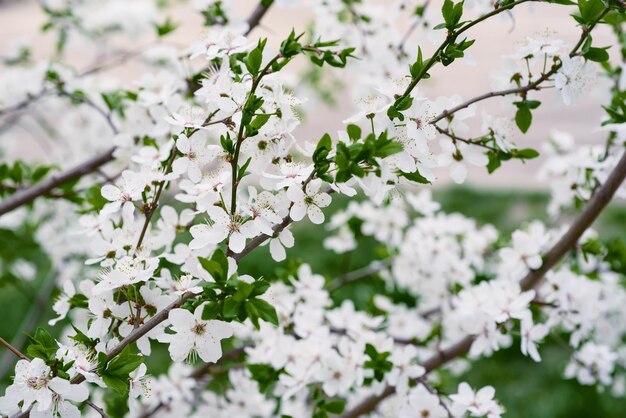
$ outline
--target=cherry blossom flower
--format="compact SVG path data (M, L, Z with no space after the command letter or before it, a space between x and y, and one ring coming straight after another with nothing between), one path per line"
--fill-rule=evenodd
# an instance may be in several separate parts
M204 309L204 305L199 305L193 313L183 309L174 309L170 311L168 318L172 328L175 334L166 334L161 337L160 341L169 343L169 351L173 360L179 362L184 360L192 354L196 354L205 362L215 363L222 355L220 340L233 336L233 329L229 324L223 321L215 320L202 320L202 314Z
M310 176L313 167L310 165L288 162L290 163L284 163L279 166L280 174L275 174L268 172L263 172L263 176L266 181L261 183L265 188L270 184L274 184L273 188L276 189L289 188L293 186L301 185Z
M465 381L459 384L456 394L450 395L450 398L454 403L453 407L457 414L461 414L467 411L472 416L480 417L485 416L489 418L499 418L505 412L502 408L493 398L495 394L494 388L490 386L486 386L475 392Z
M537 348L536 343L542 340L547 335L550 330L549 327L543 324L532 324L532 322L528 320L523 320L521 324L521 352L525 355L529 356L536 362L540 362L541 358Z
M286 259L286 252L285 248L292 248L295 243L295 239L290 229L285 228L275 237L269 238L269 248L271 257L276 261L282 261Z
M507 247L500 250L499 254L502 259L503 263L501 270L507 275L511 277L517 277L522 275L529 269L538 269L542 264L542 252L551 237L547 233L543 224L539 222L533 222L527 227L527 232L519 230L514 232L512 236L512 247Z
M562 58L562 65L555 76L554 81L556 89L560 91L564 104L569 106L590 87L595 78L595 73L591 66L587 64L584 58L580 56L572 58L566 56Z
M133 201L141 198L141 193L145 186L145 182L139 175L127 170L122 173L121 183L118 185L107 184L102 187L101 192L102 196L110 202L103 209L103 213L105 214L116 213L123 205L125 213L132 212L134 208L132 203Z
M190 180L196 183L200 181L202 176L201 167L207 155L206 141L201 135L195 135L191 138L189 138L185 135L180 135L176 141L176 148L184 155L173 161L172 169L174 173L179 175L186 172Z
M88 391L86 385L72 385L69 381L56 377L52 377L50 368L39 358L35 358L30 361L26 360L19 360L16 366L14 382L7 388L5 396L0 399L0 408L7 413L14 413L21 409L21 411L28 411L32 405L31 415L40 418L57 415L63 418L73 418L81 416L78 407L66 401L81 402L88 398ZM21 408L17 406L21 403Z
M433 418L448 418L448 412L442 405L438 396L429 392L423 385L418 385L410 390L407 396L407 404L400 409L398 416L402 418L424 417Z
M190 230L193 238L189 245L192 250L203 248L210 244L217 244L228 238L228 245L230 249L236 253L240 253L245 248L246 239L255 237L259 232L255 224L245 219L242 215L238 214L233 215L229 214L222 207L209 207L206 211L210 218L211 224L201 224L192 226Z
M564 374L566 378L576 378L580 384L587 385L592 385L598 382L604 385L610 384L612 380L612 376L618 356L617 354L611 351L610 347L605 345L588 342L581 347L578 351L574 353L570 362L567 366Z
M66 317L71 307L70 303L70 299L74 296L76 292L73 283L68 279L63 285L63 292L59 295L57 299L54 303L52 307L54 311L58 316L48 321L48 324L52 326Z
M205 128L204 124L208 116L207 111L201 107L185 105L176 112L174 112L169 116L165 117L165 121L175 127L184 128L204 129Z
M290 212L291 218L295 221L302 220L306 215L315 224L321 224L324 220L324 215L321 209L328 206L332 201L329 194L320 190L322 186L322 181L318 179L312 179L306 186L304 191L300 188L296 186L291 186L287 191L287 196L293 203Z
M486 155L476 147L447 139L443 139L440 143L442 152L438 157L438 165L441 167L449 167L451 177L455 183L460 184L464 182L467 177L467 168L466 161L476 166L483 167L487 165L488 159Z

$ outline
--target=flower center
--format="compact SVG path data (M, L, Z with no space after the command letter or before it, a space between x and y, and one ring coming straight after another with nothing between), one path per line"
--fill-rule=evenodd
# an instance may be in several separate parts
M201 323L196 323L192 330L196 335L202 335L204 334L206 330L205 328L205 324Z
M39 390L46 387L48 382L47 378L41 377L31 377L27 379L27 386L31 388L32 389Z

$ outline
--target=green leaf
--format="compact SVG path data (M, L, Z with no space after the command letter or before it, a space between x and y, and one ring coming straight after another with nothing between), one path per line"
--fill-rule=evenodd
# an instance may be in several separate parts
M155 22L155 26L157 33L157 37L162 37L172 32L178 28L179 24L171 20L169 16L166 18L165 22L161 24L156 24Z
M256 76L259 72L262 64L263 54L263 50L268 39L263 39L259 41L257 47L252 50L248 55L245 61L246 67L251 75Z
M78 293L78 294L73 295L68 301L71 307L80 308L86 309L88 306L88 298L83 294Z
M42 165L42 166L37 167L33 172L31 176L31 180L35 183L43 179L49 172L49 171L53 169L53 166L46 166Z
M269 288L270 287L270 283L266 281L261 279L262 280L257 280L253 285L253 290L251 294L254 297L259 296L265 293Z
M446 28L451 31L455 29L459 23L463 13L463 0L455 5L452 0L445 0L442 9L442 13L444 20L446 24Z
M251 299L249 303L255 307L258 312L258 316L265 321L277 326L278 324L278 317L275 308L265 300L254 298L256 299Z
M209 301L204 304L202 315L202 319L205 320L215 319L219 316L218 315L221 310L220 304L212 301Z
M516 123L519 128L521 132L526 133L531 125L532 119L532 114L528 106L524 103L518 107L515 118Z
M220 266L223 272L224 272L223 276L226 281L228 278L228 268L229 270L228 260L225 254L220 248L216 249L212 255L211 260L217 262Z
M257 131L268 122L271 116L272 115L266 114L258 114L250 124L251 128L255 131Z
M527 149L522 149L516 150L514 154L512 155L516 158L523 159L533 159L539 156L539 152L534 149L530 148L525 148Z
M115 376L124 378L128 378L129 373L135 370L143 361L143 357L137 354L131 353L129 346L126 346L121 353L109 361L105 373L110 376Z
M222 308L222 314L224 318L234 318L238 316L240 311L241 305L240 307L240 302L236 300L232 297L227 297L224 301Z
M224 272L221 265L217 261L207 259L202 257L197 257L203 269L209 273L217 283L222 283L226 281Z
M578 0L578 6L582 23L589 24L595 21L599 15L603 12L605 6L602 0Z
M410 173L406 173L402 172L401 175L411 181L422 184L430 184L431 182L420 174L418 170L414 171L416 172Z
M421 47L418 47L418 52L416 60L411 66L410 64L410 73L412 78L416 79L424 67L424 64L422 54Z
M361 136L362 132L360 127L356 125L350 123L347 127L347 131L349 138L353 141L355 141L361 138Z
M88 337L81 331L73 325L72 326L75 332L75 335L69 337L69 338L86 347L91 348L95 348L97 341L96 339L92 339Z
M106 386L123 396L127 395L129 391L129 383L128 379L124 379L117 376L111 376L104 374L102 378Z
M585 59L596 62L604 62L609 60L609 55L607 51L608 48L600 48L590 47L583 55Z
M274 369L271 365L267 364L248 364L247 367L251 374L252 379L256 381L259 385L260 391L264 393L277 381L282 373L282 369L278 370Z
M326 403L323 408L328 412L334 414L341 414L344 410L346 405L346 401L344 400L337 400Z
M489 174L493 173L496 170L501 166L501 160L499 157L499 153L491 150L487 152L488 161L487 168Z
M258 311L254 305L249 301L244 303L244 307L247 317L252 323L257 330L260 328L258 318L259 320L259 315Z
M252 157L249 157L243 165L239 167L239 169L237 175L237 180L240 180L250 173L246 171L251 161Z
M30 357L37 357L47 361L53 358L58 348L58 346L54 338L43 328L37 328L34 335L26 335L30 343L25 353Z
M233 296L234 299L238 301L244 301L249 298L249 297L254 289L254 285L251 284L243 281L238 281L236 287L238 288Z

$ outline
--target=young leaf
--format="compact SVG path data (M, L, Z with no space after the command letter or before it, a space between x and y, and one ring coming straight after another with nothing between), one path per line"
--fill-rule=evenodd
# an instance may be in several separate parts
M225 282L225 275L223 270L221 266L218 262L201 257L197 257L203 269L209 273L217 283L221 283Z
M527 104L523 103L517 107L519 108L516 113L515 120L517 125L521 131L521 132L526 133L531 125L532 119L532 114Z

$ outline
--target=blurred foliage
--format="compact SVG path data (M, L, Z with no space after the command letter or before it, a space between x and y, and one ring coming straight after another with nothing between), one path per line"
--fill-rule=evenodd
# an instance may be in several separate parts
M567 349L554 339L549 339L539 348L545 362L538 364L520 354L518 340L511 348L498 352L491 358L479 360L461 378L475 387L491 384L496 387L497 397L508 410L506 418L619 418L625 417L626 401L615 398L592 387L584 387L573 381L565 381L561 376L568 359ZM33 228L26 227L15 231L0 228L0 304L3 308L0 335L10 341L15 339L33 304L37 303L36 290L42 288L51 276L50 262L33 237ZM271 281L287 276L295 271L301 261L310 264L314 272L324 275L329 280L368 265L374 260L387 257L384 247L370 238L362 238L356 251L346 255L338 255L322 247L323 238L331 234L321 227L304 222L295 227L296 247L287 250L288 260L278 264L271 262L267 245L248 255L241 263L240 272L258 277L262 276ZM551 222L545 211L550 196L542 192L518 190L487 190L455 186L435 190L435 199L440 202L444 212L458 212L475 219L480 224L493 224L505 236L523 224L534 219ZM385 288L384 282L379 277L370 277L338 288L332 294L335 303L350 297L361 309L371 309L371 298ZM614 204L605 211L594 227L600 232L603 239L619 238L626 241L626 206ZM153 343L153 352L147 362L151 374L165 373L168 362L167 347ZM10 265L19 259L28 260L35 265L38 274L28 283L11 276ZM444 372L440 387L445 392L454 392L459 380ZM54 300L48 299L46 313L40 317L40 325L58 334L59 327L51 330L45 322L51 317L50 308ZM334 196L333 211L344 207L350 202L348 198ZM112 396L106 400L110 410L123 401ZM396 291L393 298L407 297L400 291ZM6 375L0 386L1 391L9 381ZM229 351L232 341L224 345L224 352ZM330 210L325 210L327 220L332 214ZM568 219L564 217L558 223L566 223ZM0 360L6 351L0 351ZM9 356L14 365L15 359Z

